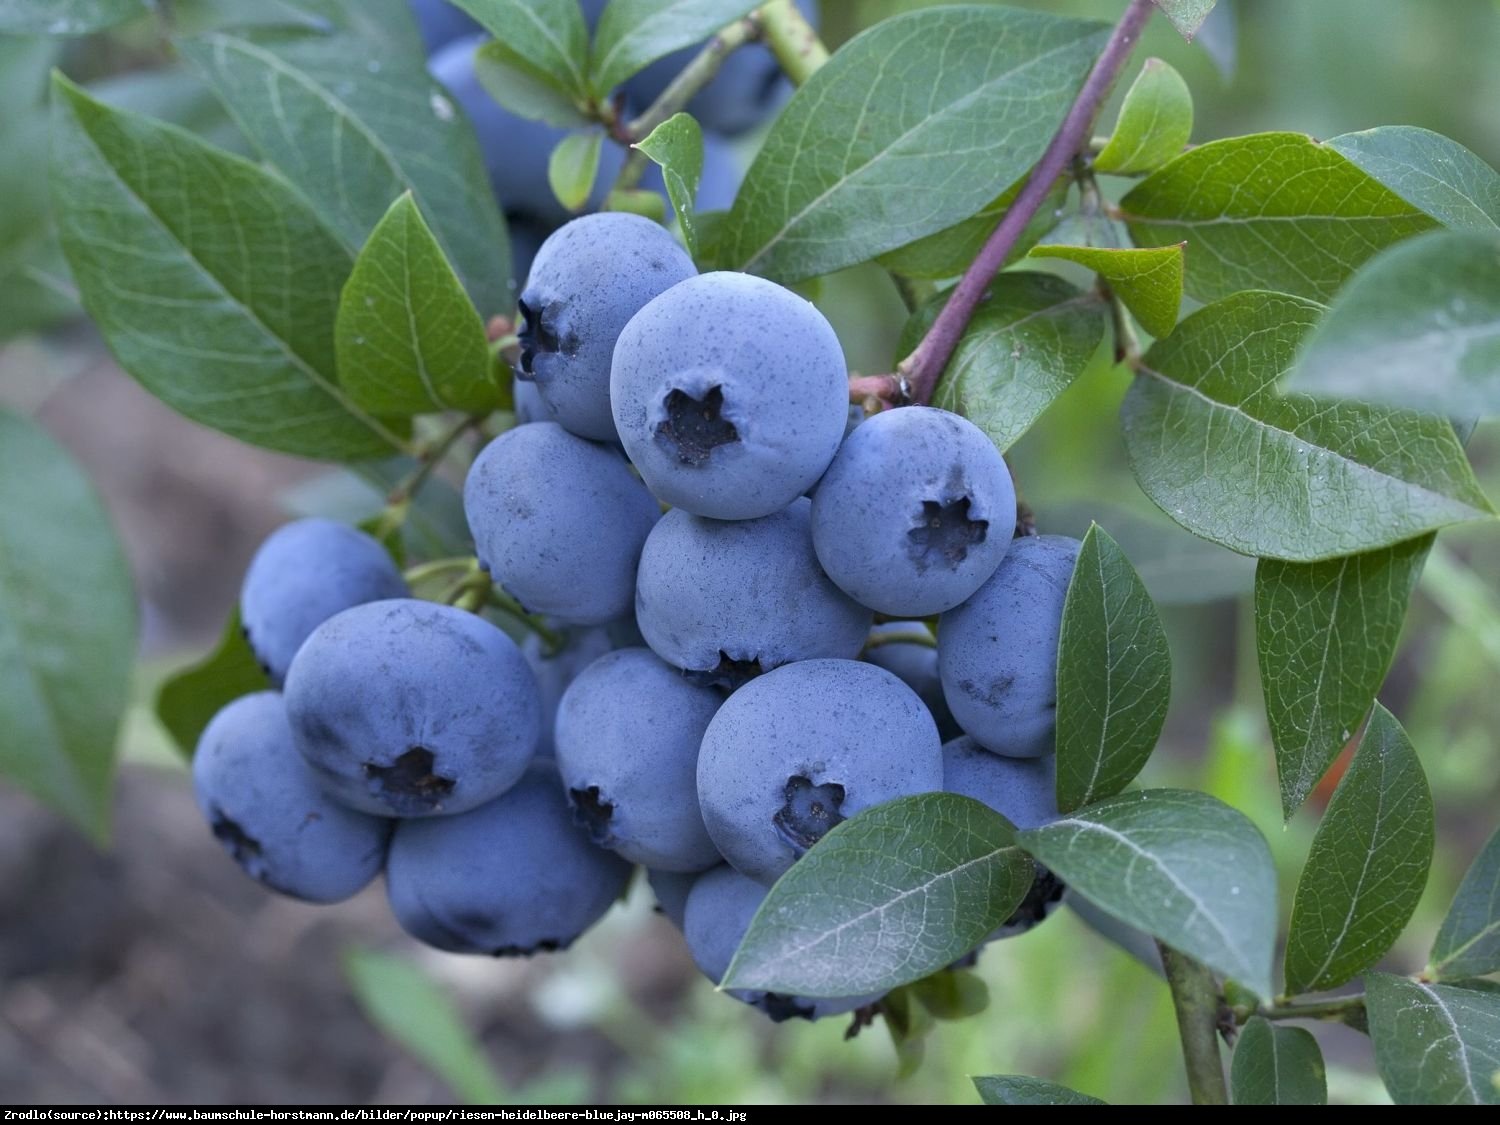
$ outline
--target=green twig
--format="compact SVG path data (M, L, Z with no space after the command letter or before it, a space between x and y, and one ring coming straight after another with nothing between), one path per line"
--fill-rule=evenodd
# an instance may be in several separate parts
M801 86L829 59L829 51L792 0L770 0L758 12L766 42L776 57L781 68L795 85Z
M657 126L685 108L688 102L712 80L729 54L741 46L759 37L762 30L758 20L752 15L727 26L714 35L663 91L654 102L635 118L616 130L615 139L629 146L649 135Z
M1219 991L1212 973L1200 963L1158 941L1164 972L1170 988L1178 1023L1190 1093L1194 1105L1227 1105L1228 1096L1218 1038Z
M1362 1031L1367 1030L1365 1003L1363 995L1357 995L1303 1003L1289 1003L1259 1007L1244 1016L1257 1015L1272 1021L1302 1019L1341 1023Z
M1142 360L1142 352L1138 336L1123 303L1113 289L1101 276L1097 282L1097 290L1109 306L1114 344L1114 360L1116 364L1123 364L1133 371L1139 371Z

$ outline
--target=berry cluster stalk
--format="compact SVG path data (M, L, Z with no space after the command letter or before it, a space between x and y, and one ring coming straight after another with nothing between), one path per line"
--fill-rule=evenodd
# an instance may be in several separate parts
M1119 73L1135 45L1154 5L1151 0L1131 0L1065 118L1025 185L954 289L952 295L914 351L898 365L897 373L907 401L926 404L987 289L1027 225L1043 203L1052 185L1089 142L1093 122Z

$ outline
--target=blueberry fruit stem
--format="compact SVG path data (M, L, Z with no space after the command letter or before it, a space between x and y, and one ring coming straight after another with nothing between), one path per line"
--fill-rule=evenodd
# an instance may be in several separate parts
M907 400L923 405L929 403L937 382L957 346L988 287L1027 226L1046 199L1052 185L1089 141L1093 122L1153 10L1152 0L1131 0L1063 122L1019 194L954 289L952 295L913 352L898 364L897 373L905 382Z

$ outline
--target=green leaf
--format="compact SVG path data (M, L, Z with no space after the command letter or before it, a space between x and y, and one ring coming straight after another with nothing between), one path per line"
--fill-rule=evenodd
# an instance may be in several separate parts
M606 198L602 209L608 211L619 211L640 215L658 223L665 222L665 204L659 192L645 189L612 190Z
M46 91L48 74L59 52L60 43L49 38L0 38L0 106L6 107L6 115L0 118L0 134L23 126L29 114L43 104Z
M1256 566L1254 601L1257 650L1267 715L1275 749L1283 813L1290 819L1352 737L1370 708L1393 659L1411 593L1433 541L1431 534L1384 548L1316 563L1294 563L1265 559Z
M703 165L703 137L701 128L694 118L685 113L678 113L662 123L635 146L661 167L669 198L682 230L683 239L690 254L696 258L699 252L699 239L694 207Z
M548 180L553 193L566 210L573 212L581 210L589 198L599 169L603 133L597 130L568 134L553 148L548 161Z
M983 978L973 971L949 967L905 986L936 1020L957 1021L978 1015L989 1006L989 989Z
M1500 993L1440 984L1427 984L1383 973L1369 973L1365 978L1368 1023L1379 1074L1396 1104L1425 1105L1475 1105L1500 1103L1500 1088L1494 1080L1500 1069Z
M554 75L538 69L529 59L502 40L494 39L482 43L474 57L475 74L487 93L503 107L522 117L541 121L563 128L582 128L593 121L580 106L578 96Z
M1022 1075L976 1076L973 1081L983 1103L988 1105L1108 1105L1102 1100L1078 1093L1064 1086L1041 1079Z
M1230 1082L1232 1103L1236 1105L1327 1105L1325 1066L1316 1039L1306 1029L1276 1025L1256 1015L1244 1025L1236 1042L1232 1059Z
M0 34L71 36L83 35L106 29L145 14L147 10L142 0L0 0Z
M800 280L852 265L946 228L974 214L1025 173L1042 154L1108 33L1098 24L999 7L955 6L911 12L880 22L843 46L798 92L774 124L736 199L724 245L728 262L783 282ZM937 158L943 164L941 177L932 173Z
M163 682L156 699L155 712L184 756L191 758L202 733L216 713L233 700L268 687L267 677L245 639L237 605L232 612L214 649L196 664L173 675Z
M305 198L351 253L358 250L397 196L411 190L479 309L488 316L507 312L512 308L506 234L472 129L441 86L427 75L419 56L385 51L370 65L349 65L358 44L342 36L307 36L261 43L219 32L178 44L183 56L204 76L254 146Z
M1496 831L1474 861L1463 879L1435 940L1430 959L1431 974L1451 978L1482 975L1500 971L1500 830Z
M951 226L879 256L878 263L890 271L910 278L936 280L951 278L962 274L979 252L1026 182L1024 176L977 213ZM1054 226L1067 198L1071 177L1066 175L1057 180L1005 259L1006 266L1019 260Z
M581 97L587 92L586 76L589 52L588 31L578 0L450 0L458 7L469 13L498 41L504 42L517 56L527 59L536 72L552 76L565 89Z
M343 291L335 324L339 376L352 399L369 412L389 416L408 416L451 408L478 415L497 408L502 401L484 326L409 193L399 198L371 234Z
M1269 848L1257 829L1243 814L1203 792L1156 789L1119 795L1040 828L1017 833L1017 843L1079 893L1108 914L1151 935L1237 981L1263 999L1273 995L1270 976L1276 929L1276 879Z
M136 638L136 599L127 564L106 512L88 480L63 449L34 423L0 410L0 670L0 776L16 782L101 842L108 834L118 724L128 701Z
M344 969L355 998L371 1022L433 1071L451 1088L460 1100L470 1105L493 1105L507 1102L506 1090L446 991L410 961L373 951L354 949L344 955Z
M1412 126L1387 126L1334 137L1325 143L1411 205L1450 229L1473 232L1492 232L1500 228L1500 173L1460 144L1440 134Z
M0 264L0 341L21 333L45 328L78 313L77 300L66 285L67 271L48 210L47 177L36 174L38 166L45 166L48 148L47 116L39 107L18 114L10 123L0 119L0 149L5 155L0 170ZM0 68L12 61L0 55Z
M1162 10L1172 24L1186 40L1191 41L1215 5L1216 0L1154 0L1157 7Z
M1241 553L1297 561L1316 561L1390 545L1449 524L1493 516L1450 424L1444 419L1356 403L1327 404L1301 395L1278 397L1275 386L1322 310L1314 303L1284 294L1248 291L1196 311L1150 348L1121 408L1126 448L1139 484L1159 507L1188 530Z
M1094 294L1084 292L1052 274L1008 271L997 276L969 323L934 392L931 404L963 415L984 431L1003 452L1015 443L1083 370L1097 349L1107 326L1106 305ZM903 331L897 352L907 355L935 319L949 295L941 294L912 316Z
M85 305L121 365L159 398L189 417L249 442L289 453L340 461L378 456L401 444L400 431L359 410L335 378L333 326L339 291L350 267L350 257L284 183L253 164L214 149L179 129L103 106L59 75L56 79L51 175L53 203L65 252Z
M1003 817L972 799L949 793L929 793L893 800L864 811L834 828L770 889L720 987L762 989L811 997L844 996L884 991L921 978L947 966L974 947L1011 916L1035 880L1034 864L1014 846L1013 828Z
M759 0L611 0L600 16L594 39L590 68L593 87L597 93L606 93L654 61L678 50L698 43L755 8Z
M1171 660L1164 628L1145 586L1116 542L1095 524L1086 532L1065 600L1057 665L1056 791L1060 810L1068 812L1121 792L1139 772L1154 749L1167 713L1171 682Z
M1108 282L1115 293L1152 337L1161 338L1169 335L1175 326L1182 299L1184 263L1183 243L1176 246L1145 249L1116 249L1063 245L1041 245L1032 249L1030 256L1070 260L1094 271Z
M1327 302L1356 268L1384 247L1433 227L1433 221L1333 149L1299 133L1266 133L1213 141L1179 155L1127 193L1120 204L1134 242L1145 246L1189 243L1185 290L1198 300L1213 301L1244 289L1270 289Z
M1431 795L1419 760L1404 730L1390 713L1376 703L1361 741L1318 829L1297 888L1283 964L1288 995L1333 989L1377 962L1388 951L1409 920L1425 887L1434 842L1434 813Z
M1290 376L1289 387L1310 394L1399 405L1429 412L1463 417L1500 414L1500 231L1480 234L1437 231L1384 251L1353 276L1311 335Z
M1160 59L1147 58L1139 75L1126 94L1112 135L1092 163L1097 172L1115 174L1135 174L1153 171L1182 152L1190 137L1193 123L1193 101L1186 83L1175 69Z

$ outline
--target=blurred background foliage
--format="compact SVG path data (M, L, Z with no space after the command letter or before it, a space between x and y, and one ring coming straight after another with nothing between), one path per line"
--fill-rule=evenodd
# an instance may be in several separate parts
M417 948L383 916L379 886L332 912L264 898L223 861L193 811L185 773L149 708L158 682L208 645L232 602L248 551L309 487L331 487L316 467L246 448L175 418L112 368L92 334L76 326L0 346L0 402L38 416L92 471L123 532L146 610L145 665L128 725L115 851L103 857L14 792L0 791L0 1085L9 1100L448 1100L656 1102L975 1102L971 1074L1035 1073L1116 1102L1180 1101L1185 1093L1169 999L1154 973L1062 911L1033 933L986 949L977 968L990 990L989 1010L967 1022L938 1025L907 1075L881 1025L845 1042L843 1021L773 1025L703 983L642 887L568 956L515 963L457 959ZM1118 538L1163 605L1176 668L1170 724L1143 783L1202 787L1248 813L1265 833L1280 864L1283 918L1330 783L1285 827L1280 820L1271 746L1261 709L1248 602L1252 565L1179 530L1152 509L1131 481L1114 417L1129 379L1102 354L1012 453L1019 481L1042 530L1081 534L1092 517ZM1320 137L1385 124L1424 125L1500 164L1500 2L1481 0L1222 0L1199 44L1187 45L1157 18L1136 57L1162 56L1187 78L1196 101L1195 141L1261 130L1303 130ZM1423 577L1383 699L1404 723L1421 755L1439 807L1439 844L1426 897L1390 964L1415 970L1466 865L1493 826L1499 802L1500 542L1485 528L1446 532ZM172 117L233 147L233 130L179 73L140 71L161 61L149 32L131 30L68 47L63 66L80 77L109 78L116 100ZM813 293L834 321L856 371L888 371L905 312L884 274L866 266L823 280ZM1366 1039L1340 1026L1319 1027L1334 1103L1384 1101ZM922 0L825 0L823 28L830 46ZM1470 446L1482 482L1500 495L1500 427L1477 431ZM1027 6L1113 20L1119 0L1021 0ZM417 1045L408 1055L383 1034Z

